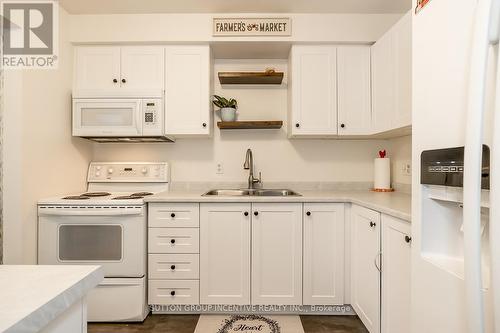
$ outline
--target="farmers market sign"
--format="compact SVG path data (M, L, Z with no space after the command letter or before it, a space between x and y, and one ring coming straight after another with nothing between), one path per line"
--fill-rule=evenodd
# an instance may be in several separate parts
M291 36L291 23L290 18L213 18L213 36Z

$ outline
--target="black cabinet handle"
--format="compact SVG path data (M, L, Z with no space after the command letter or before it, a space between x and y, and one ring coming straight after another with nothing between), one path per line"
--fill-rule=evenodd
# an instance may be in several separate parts
M113 79L113 83L117 83L119 81L116 79L117 78Z
M248 212L244 212L244 216L248 216L250 214Z
M307 217L308 216L311 216L311 212L307 211L309 212L306 212Z
M376 225L377 224L371 221L370 222L370 227L375 227Z
M299 122L298 124L297 122L295 125L296 128L299 128L300 126Z
M176 266L175 265L171 265L170 269L171 267L171 270L175 270Z
M345 128L345 124L342 123L340 126L341 128Z
M123 78L121 81L122 83L126 83L126 79Z
M175 294L175 291L172 291L170 292L171 296L175 296L176 292Z
M170 217L171 216L173 218L177 215L175 213L171 213Z
M256 216L260 215L259 214L258 211L255 211L254 214Z
M202 125L205 129L207 125L208 124L204 123Z
M175 244L175 239L171 239L170 243L171 241L171 244Z
M412 241L412 237L408 236L404 236L406 237L404 238L406 243L410 243Z

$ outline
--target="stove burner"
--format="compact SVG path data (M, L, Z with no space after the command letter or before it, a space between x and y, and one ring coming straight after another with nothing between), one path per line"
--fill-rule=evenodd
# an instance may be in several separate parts
M153 193L149 192L137 192L130 195L132 197L141 197L153 195Z
M81 195L76 195L74 196L67 196L62 198L62 199L67 200L85 200L90 199L90 197Z
M126 195L124 196L120 196L112 198L112 200L124 200L141 199L145 197L143 196Z
M99 197L108 196L112 194L108 192L89 192L81 194L81 196L92 197Z

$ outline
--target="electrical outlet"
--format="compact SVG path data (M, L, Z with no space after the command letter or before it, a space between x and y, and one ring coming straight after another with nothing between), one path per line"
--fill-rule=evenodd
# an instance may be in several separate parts
M216 169L216 174L220 175L224 174L223 165L220 161L218 164L217 162Z
M407 176L411 176L411 164L406 162L402 164L402 166L401 170L403 174L403 175Z

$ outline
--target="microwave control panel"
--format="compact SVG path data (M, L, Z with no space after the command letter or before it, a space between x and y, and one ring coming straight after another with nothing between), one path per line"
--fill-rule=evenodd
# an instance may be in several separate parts
M148 136L163 135L163 119L162 104L161 99L146 99L142 101L143 119L142 118L143 127L143 135Z

